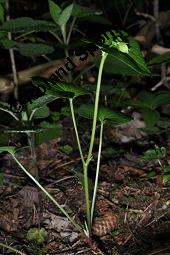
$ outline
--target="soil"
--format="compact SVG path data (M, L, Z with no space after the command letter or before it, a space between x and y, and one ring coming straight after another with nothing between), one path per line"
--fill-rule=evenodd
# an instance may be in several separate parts
M133 157L134 161L129 161L130 156L125 155L119 159L107 158L103 154L102 159L98 192L93 230L92 245L88 245L83 239L79 233L52 203L18 167L8 154L1 157L1 167L4 177L3 183L0 187L0 242L6 243L12 247L17 249L28 255L54 254L55 255L87 254L139 255L148 254L166 255L170 254L170 188L169 184L163 185L160 169L157 169L157 175L149 179L148 172L156 166L139 166L137 158ZM68 156L63 153L59 150L60 139L55 139L47 143L37 147L38 163L41 184L64 208L78 223L83 223L85 219L85 204L81 179L82 175L80 158L74 153ZM28 232L32 228L43 228L47 231L48 235L43 244L39 244L33 241L28 241L26 237ZM17 153L17 157L27 169L31 168L31 162L28 149L20 149ZM94 178L95 164L93 162L90 172L90 185ZM0 250L0 254L12 255L13 253L9 250L4 248ZM92 248L95 244L102 253L96 252Z

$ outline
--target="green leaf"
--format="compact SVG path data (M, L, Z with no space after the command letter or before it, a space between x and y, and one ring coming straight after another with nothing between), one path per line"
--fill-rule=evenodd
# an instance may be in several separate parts
M27 233L27 237L26 235L27 240L32 241L34 241L38 243L38 244L42 244L44 242L48 235L47 231L43 228L31 228Z
M170 91L165 91L167 92L163 91L162 92L158 92L155 96L155 101L154 99L156 108L162 106L160 105L168 104L170 101Z
M61 115L63 115L65 117L69 117L70 115L70 107L68 106L64 106L66 107L62 107L61 110Z
M32 77L32 81L33 85L34 85L38 88L43 92L47 91L45 90L48 89L50 88L50 85L48 85L48 80L42 77L40 77L34 76L36 77Z
M60 7L55 3L51 0L48 0L49 8L51 17L52 17L56 24L58 24L58 19L62 11Z
M34 118L45 118L49 116L50 114L50 113L49 109L46 105L36 110L36 112L34 114Z
M65 8L60 15L57 22L59 24L57 25L64 26L65 26L70 17L72 13L73 7L75 5L71 4Z
M114 112L108 108L103 106L99 106L98 119L102 122L106 121L104 120L109 120L113 122L118 125L126 123L130 121L131 119L127 117L122 114Z
M87 22L91 23L95 23L107 25L111 25L112 23L106 18L105 17L93 14L94 15L90 15L86 17L82 17L81 19L85 20Z
M52 90L58 90L60 92L69 93L71 94L68 94L68 97L67 94L66 95L65 97L72 98L74 98L89 93L89 92L82 88L75 85L71 83L62 82L58 82L53 84L52 83L48 83L52 85L51 86Z
M0 147L0 153L5 152L7 152L11 154L15 154L16 150L17 149L13 146L2 146L4 147Z
M8 21L7 21L1 26L0 27L0 31L3 32L9 32L16 33L20 32L21 33L33 31L43 31L56 30L56 25L50 22L45 21L41 20L35 20L31 18L27 17L22 17L20 18L12 19Z
M46 94L46 95L53 96L56 98L54 99L61 98L72 98L74 97L74 93L71 92L61 91L61 88L59 91L59 86L58 88L57 83L54 83L50 82L46 79L42 77L32 77L32 81L35 86L39 88L42 92Z
M5 39L1 39L0 42L0 46L1 46L6 49L8 49L13 48L17 46L17 42L16 42L12 40Z
M98 111L98 120L103 123L104 122L107 120L109 120L119 125L120 124L126 123L131 120L130 119L130 118L124 116L124 115L114 112L108 108L103 106L99 106ZM94 105L88 104L82 104L79 108L77 113L83 117L90 119L93 119L94 109Z
M54 48L45 44L31 43L18 43L18 49L21 55L28 57L37 57L42 55L46 55L52 53L54 50Z
M4 111L2 110L4 109L5 110L9 110L10 112L10 104L9 104L5 102L0 101L0 110ZM11 112L12 112L12 111L11 110Z
M160 134L160 129L154 126L147 126L149 127L141 128L140 129L140 130L148 134L149 135L153 135Z
M66 145L60 146L61 151L68 155L73 151L73 147L67 144Z
M55 100L56 98L55 96L47 95L43 95L43 96L38 98L33 101L34 102L30 104L29 102L28 105L28 109L31 111L38 109L51 102Z
M142 91L142 92L138 94L138 99L134 100L133 99L129 100L127 100L125 104L128 105L129 105L141 108L145 108L153 110L156 108L157 108L155 102L155 96L154 94L150 92Z
M170 165L167 165L163 167L165 173L169 172L170 174Z
M72 11L72 15L75 17L80 17L78 18L83 17L84 17L92 15L95 15L96 11L86 7L82 6L78 4L76 4L74 3L73 9Z
M93 119L94 111L94 105L90 104L82 104L78 109L78 111L77 111L79 115L85 118L89 119Z
M156 176L156 172L154 171L149 172L146 176L145 179L151 178Z
M107 62L109 61L112 68L112 73L122 74L127 75L149 75L150 71L147 66L144 60L142 55L138 44L137 41L132 38L126 33L123 31L119 31L111 30L101 35L101 36L95 44L103 51L108 53L109 55L106 60L105 65L105 67L106 72L108 67ZM95 43L91 40L86 40L87 43L87 41L93 43Z
M153 147L155 147L154 149L150 149L144 152L143 156L141 158L142 160L147 161L153 160L160 159L164 158L166 154L166 148L164 147L160 147L156 145Z
M60 124L52 124L44 121L40 124L40 128L42 128L44 129L40 132L35 134L36 144L41 144L53 139L61 136L63 132L63 126Z
M4 8L2 4L0 4L0 20L3 24L4 20Z
M150 149L145 152L144 153L142 157L140 158L144 161L149 161L153 160L158 159L158 157L157 153L154 149Z
M145 61L142 55L138 42L136 40L129 36L129 51L128 55L132 58L145 75L150 75L151 73L147 66Z
M141 108L145 108L153 110L159 107L164 104L166 104L170 102L170 93L169 91L165 92L160 92L157 94L156 94L149 92L143 91L138 94L138 99L134 100L128 100L124 103L127 105L129 105Z
M165 183L169 181L170 179L170 173L168 174L163 175L163 183Z
M112 72L117 74L128 75L146 75L150 74L149 70L144 70L142 65L138 65L137 61L134 60L129 54L121 52L113 48L109 48L103 47L101 49L106 52L109 53L111 59L112 65ZM107 60L106 58L106 62L107 64Z
M167 53L164 53L160 55L155 57L148 62L148 64L149 66L154 65L161 65L159 64L170 62L170 52L165 52Z
M147 127L152 127L157 124L160 119L160 115L159 112L158 112L154 110L146 109L145 108L142 112L142 115L144 120Z

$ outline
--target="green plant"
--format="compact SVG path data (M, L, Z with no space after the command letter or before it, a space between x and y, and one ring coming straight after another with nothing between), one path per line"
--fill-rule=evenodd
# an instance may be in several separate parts
M53 100L60 98L68 99L70 107L71 114L79 151L82 162L83 172L83 183L86 206L86 219L85 226L81 226L76 223L58 203L20 163L15 156L15 152L7 147L1 149L9 152L21 168L66 216L78 230L82 231L83 230L87 236L91 236L92 232L92 227L96 196L97 191L100 165L103 132L104 126L107 121L111 121L117 125L127 122L130 119L107 108L99 106L99 99L101 91L102 75L105 63L109 61L114 65L113 73L128 75L150 75L150 71L145 62L140 51L138 43L126 33L122 31L111 30L100 36L99 41L87 40L83 40L88 43L93 44L101 50L101 57L97 63L99 69L94 104L81 105L76 112L74 103L78 97L88 95L90 92L86 89L71 83L71 75L69 78L69 83L58 81L57 82L49 80L45 81L38 77L32 79L34 85L43 89L45 88L46 97L45 104L48 103L49 97ZM42 21L38 21L28 18L20 18L4 23L1 27L1 31L20 32L45 31L49 30L50 32L64 48L66 57L69 56L68 48L72 31L73 31L77 17L95 15L88 9L82 11L82 7L76 4L72 4L67 6L63 9L51 0L48 0L49 8L53 23ZM92 120L91 136L88 150L85 157L81 144L75 113L77 113L81 116ZM90 163L93 157L93 150L97 125L98 121L100 126L99 144L96 168L96 174L92 197L90 197L88 172ZM156 101L153 99L151 103L149 97L147 101L147 110L153 110L159 106L162 99L162 95L156 97ZM29 120L36 116L36 107L31 109L32 111ZM152 125L156 122L159 117L156 112L152 119ZM43 111L39 110L38 115L40 115L48 110L43 108ZM169 99L163 96L163 103ZM149 113L145 111L145 121ZM138 102L138 106L142 106L142 102ZM128 104L133 103L129 101ZM28 119L27 115L24 116Z
M154 149L150 149L144 152L143 156L141 158L143 161L148 162L154 160L156 160L160 166L162 170L163 174L163 183L165 183L169 181L170 179L170 166L168 162L165 158L166 154L167 154L166 149L165 147L160 147L155 144L154 147Z
M37 229L39 228L31 228L27 233L27 234L26 238L30 241L34 241L38 243L39 244L45 243L44 242L46 239L48 234L46 230L43 228Z
M64 48L65 56L69 56L70 39L73 31L79 32L77 33L81 34L85 34L81 31L80 31L76 25L77 20L83 21L92 18L94 22L97 22L107 24L111 23L105 18L100 16L97 11L87 8L75 3L67 6L61 7L51 0L48 0L49 10L52 20L48 21L42 19L38 20L28 17L21 17L13 19L6 21L4 19L4 5L0 3L0 21L2 24L0 27L0 46L8 50L12 48L20 54L25 57L36 57L40 56L49 55L54 52L54 48L56 45L56 41L53 47L50 41L48 43L41 35L37 34L39 32L50 33L57 41L57 46L63 50ZM7 37L7 31L17 35L10 41Z
M99 107L99 101L103 68L107 57L111 56L117 60L118 58L121 64L129 75L133 75L134 73L140 75L147 75L150 73L143 59L141 54L137 43L130 37L126 33L117 31L116 34L117 36L126 35L126 45L128 45L128 49L126 52L122 51L118 48L115 49L115 45L111 43L108 46L108 42L102 44L95 43L100 48L102 53L99 68L98 77L95 96L95 100L94 105L81 105L78 111L79 115L87 118L92 119L92 125L90 142L89 147L87 154L87 157L85 157L82 148L77 126L74 107L74 103L77 97L84 96L89 93L86 89L76 86L75 84L63 82L54 82L48 81L43 84L43 80L38 78L33 78L33 83L37 86L42 85L46 88L46 92L47 96L52 96L58 98L67 98L69 101L72 119L76 137L79 151L82 162L83 170L83 175L84 189L86 208L86 221L84 227L80 227L51 196L27 171L20 163L16 158L14 152L9 151L15 160L18 164L23 170L41 189L69 219L77 229L84 231L87 236L91 236L92 232L92 227L95 204L97 190L100 165L103 131L104 125L107 121L111 121L116 124L121 124L129 121L129 118L117 113L112 111L105 107ZM100 130L99 145L97 161L95 182L93 190L92 201L90 196L88 175L89 167L91 161L93 157L93 148L94 144L97 125L98 120L99 122ZM121 74L122 70L118 68L117 72ZM121 39L123 43L123 36Z
M43 228L32 228L28 230L26 237L31 243L27 248L31 253L35 253L37 255L45 255L47 253L48 249L45 245L45 241L46 241L48 235L47 231Z
M73 151L73 150L72 146L71 146L67 144L66 145L60 146L61 151L68 155Z
M35 144L39 144L46 141L45 139L44 141L44 134L48 134L52 135L52 138L57 136L59 134L60 136L62 127L60 125L56 124L51 125L47 123L42 122L39 126L35 127L34 124L34 119L48 117L50 113L47 104L52 101L56 99L56 98L57 97L44 95L44 96L38 98L34 100L32 100L32 103L28 103L24 106L24 110L21 112L16 112L14 113L11 109L9 104L2 102L0 102L0 110L9 114L19 123L19 127L16 129L9 129L4 131L4 132L13 133L23 133L27 135L28 144L31 152L31 157L33 165L33 170L32 172L38 181L39 176L36 158ZM47 135L46 139L49 138ZM51 130L51 132L48 131ZM55 132L52 131L55 130Z
M141 113L141 117L142 117L145 123L145 128L142 128L143 131L149 134L153 134L160 133L162 132L164 127L165 133L169 122L167 122L167 118L161 115L159 109L162 106L169 103L170 101L170 92L168 91L150 92L142 90L138 94L135 98L127 99L126 98L124 102L121 102L126 106L132 106L136 111L136 109Z

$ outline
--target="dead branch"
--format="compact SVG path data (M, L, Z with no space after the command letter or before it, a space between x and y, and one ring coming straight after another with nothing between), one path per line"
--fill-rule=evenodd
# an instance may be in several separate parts
M48 78L60 67L64 67L64 64L68 61L64 59L58 59L56 60L55 60L35 66L31 68L23 70L18 72L18 85L22 85L31 82L31 77L37 76L41 76L47 78ZM13 74L10 74L3 78L0 78L0 93L8 93L13 91L14 87L13 78ZM94 57L89 54L89 55L87 59L88 60L82 61L78 58L80 57L74 56L71 58L74 63L76 66L75 70L73 71L79 71L83 69L93 61ZM101 52L97 51L95 52L95 56L99 55L100 53ZM63 77L65 78L66 81L67 79L67 77Z

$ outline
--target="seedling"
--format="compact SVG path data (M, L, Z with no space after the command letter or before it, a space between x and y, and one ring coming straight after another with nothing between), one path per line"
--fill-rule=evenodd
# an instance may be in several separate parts
M156 160L160 166L162 170L163 174L163 183L165 183L169 181L170 179L170 166L169 162L165 160L165 157L167 152L165 147L160 147L155 144L154 147L154 149L150 149L144 152L143 156L141 158L143 161L148 162L154 160Z
M34 127L33 122L35 118L39 118L46 117L49 115L49 110L46 104L56 99L56 97L43 95L45 96L43 96L38 98L39 99L32 100L32 103L27 103L24 107L23 111L21 112L13 112L9 104L2 102L0 102L0 110L6 112L12 116L20 125L20 129L14 129L4 130L4 132L9 133L13 132L14 133L25 133L27 136L28 143L31 153L31 157L33 165L33 170L32 172L38 181L39 176L37 164L36 160L35 141L35 137L36 133L40 132L45 129L41 127L37 128Z
M33 78L33 82L38 88L40 84L44 89L48 99L49 96L56 98L65 98L69 100L71 115L75 132L78 147L82 163L83 171L84 192L85 196L86 210L86 221L83 227L76 223L58 203L40 184L37 180L36 181L21 164L17 159L14 152L6 148L11 154L14 159L22 169L36 184L53 202L63 213L72 223L77 229L84 232L88 237L92 235L92 227L95 205L98 183L100 164L102 143L103 131L104 125L108 120L113 122L117 125L129 121L129 118L117 113L113 112L109 109L105 107L99 107L99 100L101 87L102 75L104 64L106 60L109 55L112 57L121 61L122 67L126 69L130 75L135 73L142 75L147 75L150 73L143 59L141 54L137 43L131 38L126 34L126 44L129 50L125 52L116 47L115 49L115 45L111 43L108 46L108 41L102 45L95 44L101 49L101 58L99 68L96 90L95 97L95 101L94 105L81 105L78 111L79 115L87 118L92 119L91 137L88 152L86 158L83 152L79 135L74 108L74 102L77 97L84 96L89 93L88 91L71 83L61 82L53 82L50 80L43 83L43 80L38 78ZM96 168L96 172L95 183L93 189L93 194L92 198L90 197L89 184L88 174L89 168L90 163L93 157L93 148L95 139L95 135L97 126L97 122L99 122L100 130L99 144L97 161ZM119 36L118 41L122 40L123 43L123 38L120 37L122 33L118 32ZM123 69L119 69L117 73L122 73ZM108 39L111 40L112 38Z
M39 228L31 228L27 233L27 237L26 235L27 240L32 241L34 241L39 244L45 243L44 242L46 239L48 235L47 231L43 228L37 229Z

